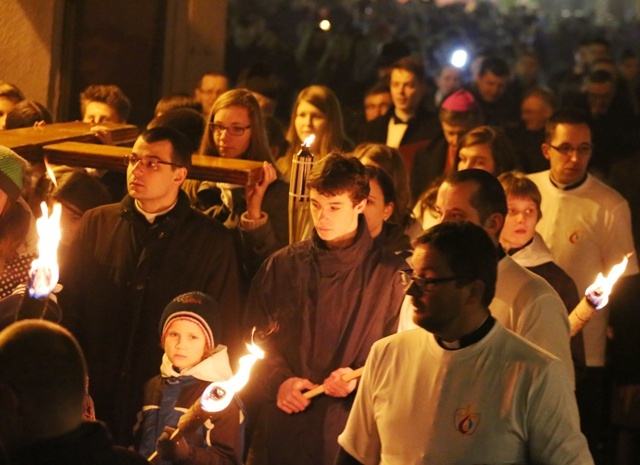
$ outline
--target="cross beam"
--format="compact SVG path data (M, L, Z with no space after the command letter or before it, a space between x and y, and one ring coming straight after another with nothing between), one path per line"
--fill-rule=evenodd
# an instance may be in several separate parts
M97 139L90 130L90 123L74 122L53 124L35 128L28 128L0 131L0 145L7 146L31 162L42 162L45 157L51 163L64 165L121 171L125 171L126 167L123 162L123 157L131 153L130 147L111 146L94 143ZM243 185L252 185L259 181L262 174L262 166L260 162L199 155L192 155L193 168L189 171L188 178ZM137 126L106 123L104 125L110 130L114 142L120 144L133 142L137 138L138 130Z

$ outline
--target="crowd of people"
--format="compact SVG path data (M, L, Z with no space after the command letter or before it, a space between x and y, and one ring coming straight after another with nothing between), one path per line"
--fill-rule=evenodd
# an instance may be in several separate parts
M538 55L527 49L512 61L492 53L478 54L471 78L449 63L430 70L419 57L410 54L379 67L358 112L347 114L333 89L316 83L300 90L283 119L282 80L262 62L236 72L203 74L192 94L166 95L125 159L126 174L59 166L49 175L4 146L0 151L0 316L0 406L8 421L0 423L0 463L140 463L156 452L158 463L196 464L553 463L637 463L640 458L640 380L636 302L640 294L636 249L640 238L640 193L635 175L640 165L640 95L638 57L627 52L618 60L608 41L598 38L582 42L570 67L552 76L541 73ZM43 321L21 320L19 293L37 253L35 222L41 201L61 203L60 290ZM228 407L176 437L179 419L210 383L231 378L253 329L266 356L254 366L249 382ZM80 111L101 145L113 143L105 122L126 123L132 105L123 91L113 84L89 86L80 96ZM188 179L192 154L262 162L262 179L250 187ZM297 151L311 134L315 165L305 181L309 196L309 227L303 240L290 243L289 182ZM51 112L10 83L0 82L0 130L50 124ZM606 274L626 256L629 263L607 306L586 320L574 310L598 273ZM323 394L310 399L304 393L322 386ZM349 376L365 366L362 379Z

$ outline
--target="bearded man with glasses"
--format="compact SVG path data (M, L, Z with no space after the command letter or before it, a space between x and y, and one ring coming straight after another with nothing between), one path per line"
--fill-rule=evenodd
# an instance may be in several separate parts
M109 426L118 444L129 445L137 411L141 408L144 382L155 375L162 359L162 351L157 342L157 323L165 306L176 296L189 291L202 291L217 300L222 311L222 343L229 346L232 358L239 347L239 282L234 242L230 232L220 223L192 209L187 195L180 189L191 165L191 145L184 135L171 128L157 127L143 132L136 141L130 155L126 157L128 194L121 202L90 210L83 216L75 241L71 246L74 251L68 266L69 272L59 280L64 286L60 299L64 314L64 323L78 339L85 353L90 377L90 390L95 402L96 416Z
M344 431L339 437L340 451L335 465L379 464L398 465L435 464L514 464L519 463L593 465L584 436L580 432L575 397L561 361L505 328L490 310L499 274L494 244L483 228L470 222L463 221L436 225L416 239L412 260L413 272L406 293L414 302L413 320L417 326L415 330L407 331L381 339L372 346L360 385Z
M542 196L541 210L542 217L536 228L552 252L557 264L569 274L582 294L600 272L605 274L626 255L629 260L624 276L638 275L638 266L631 229L631 214L627 201L617 192L586 171L591 158L592 134L585 115L581 112L564 110L553 115L546 126L545 142L542 146L542 153L550 162L550 169L528 176L537 186ZM592 318L582 331L585 345L586 373L576 373L576 391L583 429L594 454L598 451L603 440L602 425L605 420L606 357L607 331L609 313L606 307ZM615 290L611 297L613 304L616 298Z

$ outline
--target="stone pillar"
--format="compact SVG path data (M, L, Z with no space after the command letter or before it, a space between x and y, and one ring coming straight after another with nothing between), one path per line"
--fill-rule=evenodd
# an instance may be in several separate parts
M55 116L59 98L62 29L64 0L0 0L0 79L17 85L28 99L35 100L45 105Z
M228 4L227 0L168 0L167 5L167 22L166 27L163 80L163 94L178 92L193 92L196 81L206 72L223 70L226 30L227 8Z

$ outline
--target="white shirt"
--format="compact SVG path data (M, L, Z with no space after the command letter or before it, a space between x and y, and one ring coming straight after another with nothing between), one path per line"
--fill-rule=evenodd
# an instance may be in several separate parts
M400 144L408 126L408 123L396 123L394 117L392 116L389 121L386 145L393 148L399 148Z
M575 281L579 294L583 295L587 287L594 282L599 273L608 274L613 266L621 261L625 255L632 252L624 276L638 274L638 265L632 235L630 210L627 202L619 193L591 175L578 187L568 190L562 190L553 185L548 170L529 175L530 179L536 184L542 195L541 211L542 217L536 228L553 254L556 262ZM608 320L607 307L595 314L583 330L587 366L597 367L605 365L606 331Z
M534 346L497 323L481 341L461 349L452 351L441 348L431 333L418 329L390 336L374 343L345 429L337 441L355 459L367 465L480 464L593 464L586 441L581 433L575 397L559 360Z

